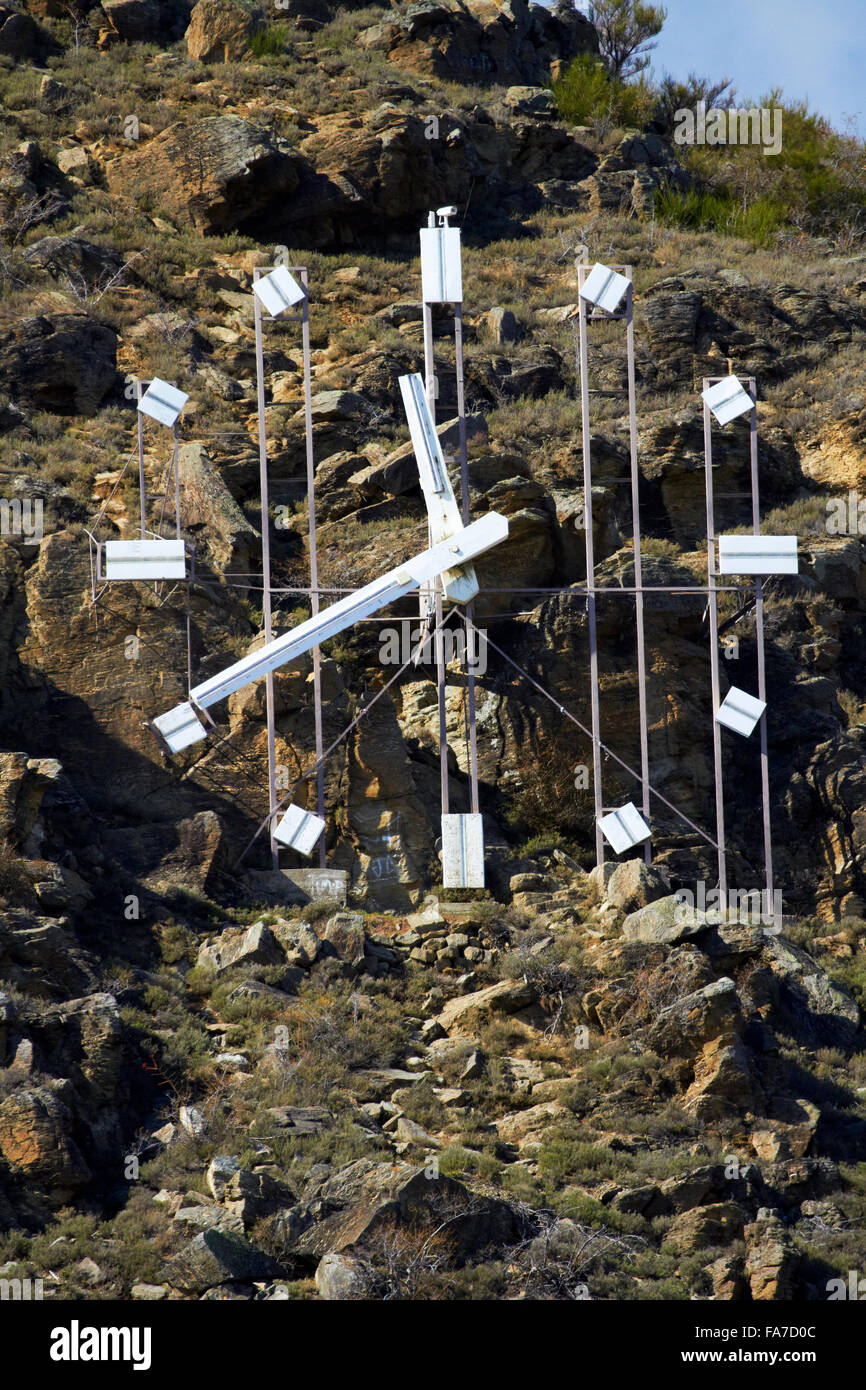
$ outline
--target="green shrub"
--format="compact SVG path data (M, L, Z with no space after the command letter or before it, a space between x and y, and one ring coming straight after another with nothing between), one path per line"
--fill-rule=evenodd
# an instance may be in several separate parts
M278 56L284 52L287 40L287 32L284 26L274 26L274 27L262 30L253 35L250 42L250 48L255 57Z
M787 211L783 203L769 197L760 197L744 206L730 188L691 189L683 192L668 187L660 190L656 197L655 212L659 220L670 225L694 231L709 230L724 235L739 236L757 246L770 245L787 220Z
M644 128L652 118L657 102L656 94L642 78L632 82L625 82L610 76L602 61L592 54L584 53L574 59L562 78L551 85L560 117L567 122L580 125L594 123L609 127L631 127Z

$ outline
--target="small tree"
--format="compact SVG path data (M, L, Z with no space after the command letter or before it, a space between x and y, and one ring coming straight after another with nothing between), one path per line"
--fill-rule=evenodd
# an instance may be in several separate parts
M591 0L588 11L588 18L597 31L601 55L612 77L625 80L642 72L649 65L648 51L656 45L652 42L661 31L668 12L664 7L644 3L640 0Z

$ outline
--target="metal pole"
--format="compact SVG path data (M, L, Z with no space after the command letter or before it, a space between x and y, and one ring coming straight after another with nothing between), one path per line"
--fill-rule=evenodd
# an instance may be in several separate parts
M772 910L773 896L773 875L767 721L766 708L760 719L760 750L764 852L767 901L767 914ZM756 390L755 377L748 378L748 390L753 402L750 417L750 461L753 534L760 535L760 522ZM763 579L757 578L755 584L756 606L756 629L758 698L765 703L767 698L766 681L763 600Z
M714 769L718 858L719 888L723 903L727 901L727 890L721 736L721 729L716 717L719 706L718 617L718 602L716 590L714 512L713 501L711 420L709 408L704 401L704 430L707 540L708 546L708 610L711 668ZM704 378L703 389L707 389L708 381Z
M461 475L461 508L463 524L468 525L470 521L470 497L468 465L463 349L462 304L458 303L454 305L455 361L459 431L459 448ZM478 658L477 631L474 625L474 600L465 605L468 624L464 630L467 644L467 694L469 733L470 809L474 814L480 810L478 780L475 678L472 669L472 660Z
M603 835L599 824L602 813L602 792L597 637L595 596L590 435L589 411L586 301L579 294L580 375L585 538L586 558L587 608L590 651L591 723L593 754L593 785L597 864L603 864L605 855ZM579 290L583 286L584 275L583 268L578 269Z
M428 406L435 428L436 414L436 389L435 366L433 346L432 309L426 302L423 307L423 327L425 388ZM426 582L419 587L419 617L422 625L426 625L435 607L435 592L437 587L435 583ZM428 519L428 545L432 545L432 532Z
M306 459L308 506L308 525L310 560L311 605L312 615L316 616L319 610L317 543L315 500L315 468L311 398L311 376L308 280L307 270L300 270L300 279L305 292L303 304L302 326ZM319 818L325 818L324 767L322 761L323 740L321 688L321 650L317 645L313 651L315 745L317 762L317 807ZM326 868L326 853L325 832L323 832L318 844L320 869Z
M437 630L435 634L437 673L440 762L441 814L449 814L448 754L445 685L444 640L442 628L443 616L442 593L441 587L437 586L435 598Z
M137 433L139 464L140 512L140 528L142 541L146 535L146 486L144 460L143 414L137 410ZM142 395L142 381L136 378L136 399L140 402Z
M640 732L642 787L642 810L648 825L650 812L647 696L644 616L644 598L642 590L642 563L640 521L638 452L634 342L632 270L630 266L623 269L629 280L626 305L627 325L627 365L633 533L636 632L637 645L638 701ZM644 848L645 863L652 861L651 841L646 841Z
M181 507L179 473L179 437L178 422L175 421L173 432L173 464L175 488L175 500L176 522L177 539L181 540Z
M186 582L185 611L187 647L187 696L191 690L192 683L191 621L191 585L195 578L195 546L192 542L190 558L190 571Z
M442 586L438 579L435 583L435 610L437 630L435 640L435 653L436 657L440 762L440 788L441 812L444 816L449 810L447 722L446 718L444 640L441 626L443 621ZM432 308L425 302L423 312L425 375L425 384L428 406L434 426L436 422L436 384L433 345ZM422 596L421 618L425 622L424 600ZM431 543L430 528L428 521L428 543Z
M260 477L263 591L263 622L266 643L272 640L270 541L269 532L269 506L262 323L261 308L258 296L253 294L254 313ZM273 836L275 815L277 807L275 741L275 705L273 672L266 674L266 714L268 761L269 815L269 836L274 870L279 868L279 851ZM259 274L256 269L253 277L258 280Z

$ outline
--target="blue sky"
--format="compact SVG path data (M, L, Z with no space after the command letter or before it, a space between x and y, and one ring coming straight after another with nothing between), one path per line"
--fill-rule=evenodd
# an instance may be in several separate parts
M804 99L841 129L846 115L856 116L859 133L866 136L866 3L862 0L716 0L664 0L669 15L652 56L654 73L660 77L664 69L681 78L690 71L715 78L730 76L741 98L756 98L773 86L781 86L786 100ZM578 0L578 8L585 10L587 5Z

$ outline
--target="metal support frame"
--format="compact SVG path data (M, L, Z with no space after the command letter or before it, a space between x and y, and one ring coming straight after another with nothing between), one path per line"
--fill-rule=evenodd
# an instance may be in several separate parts
M310 598L313 617L319 613L318 571L315 502L315 465L313 436L308 279L307 268L289 267L289 272L299 279L305 292L300 315L282 315L280 322L301 322L303 364L306 465L310 562ZM261 506L263 581L263 624L266 643L272 641L272 583L270 549L270 513L266 429L262 307L258 295L253 295L254 312ZM274 675L269 672L266 676L266 714L268 759L269 829L273 867L279 869L279 847L273 836L278 805L276 781ZM321 700L321 653L318 645L312 652L314 683L314 719L317 766L317 807L319 816L324 819L324 772L321 762L323 735ZM321 869L326 867L325 841L323 835L319 843L319 861ZM254 282L270 271L258 267L254 272Z
M641 747L642 806L644 818L649 825L650 804L646 662L639 493L639 478L635 369L632 267L627 265L623 271L629 281L626 299L628 396L633 535L636 633L637 641L638 698ZM644 847L645 862L649 864L652 858L651 841L647 841Z
M146 535L146 484L144 462L144 429L143 414L137 410L137 439L139 470L140 511L140 533L143 541ZM141 379L136 378L136 402L140 401L143 395Z
M459 442L459 457L461 473L461 513L464 526L470 523L470 489L469 484L463 348L462 303L457 303L454 307L455 366L457 398ZM470 648L469 641L465 643L468 718L469 732L470 812L476 813L480 812L477 755L477 732L475 678L472 668L473 660L477 661L478 651L474 623L474 599L466 605L468 624L466 632L474 637Z
M461 475L461 513L464 526L469 524L470 510L463 346L462 303L454 303L454 338L460 471ZM436 644L437 688L439 723L441 801L442 814L449 814L448 759L446 711L446 674L444 658L444 638L441 630L442 614L442 582L440 578L436 581L435 616L438 632ZM469 761L470 811L476 814L480 809L477 754L477 729L475 679L467 640L466 647L467 716L469 728ZM438 397L433 334L433 315L431 303L423 303L423 318L425 383L428 406L435 427ZM470 622L467 631L475 641L474 602L470 601L466 607ZM422 591L420 613L422 623L427 620L430 598Z
M306 467L308 498L308 528L310 559L311 608L313 617L319 613L319 592L315 495L315 463L312 412L311 357L308 280L307 268L297 268L297 275L305 292L302 308L302 343L304 390ZM317 810L320 818L325 819L325 809L323 751L323 728L321 686L321 649L317 645L313 650L314 704L314 725L317 768ZM323 832L319 842L319 867L326 868L326 840Z
M590 689L593 756L593 789L597 863L604 864L605 846L599 822L604 813L601 762L599 686L596 595L602 591L595 582L591 461L591 438L589 414L588 323L587 301L579 294L579 336L578 351L581 409L588 633L590 648ZM592 317L606 321L625 320L626 340L630 461L630 480L633 532L635 619L636 628L642 813L647 821L650 813L650 798L643 582L640 521L638 449L634 343L632 267L610 266L629 280L624 311L610 314L593 311ZM578 265L578 284L580 291L592 267ZM652 862L651 844L648 840L644 847L645 861Z
M144 415L136 409L136 443L111 491L91 524L94 529L86 528L89 540L91 580L91 602L96 606L111 581L106 576L103 565L105 543L98 540L97 530L110 502L133 460L137 458L139 495L139 528L142 541L147 539L147 486L145 470L144 433ZM172 450L169 471L173 473L176 538L182 542L181 503L179 472L179 424L176 419L172 427ZM154 538L162 538L161 530L168 493L156 494L156 499L162 501L162 507ZM136 404L144 395L145 379L134 378ZM156 594L160 593L160 584L158 580L154 586ZM164 486L168 487L168 475Z
M712 472L712 434L710 409L704 401L703 411L705 466L706 523L708 552L707 557L708 581L707 607L710 651L714 777L719 890L723 901L727 901L727 882L724 801L722 774L721 728L716 717L719 705L718 614L714 549L715 541L714 499Z
M436 624L435 647L440 764L440 792L441 814L449 813L448 753L446 698L446 675L442 626L443 620L443 590L441 580L436 578L426 592L422 589L420 600L420 611L423 622L425 606L429 615L429 606L432 601ZM425 366L425 385L428 407L435 428L437 388L433 342L432 309L426 302L423 307L424 356ZM432 543L432 532L428 521L428 544Z
M262 309L258 296L253 294L256 368L261 523L263 599L262 608L265 640L268 644L272 639L272 615L269 490L266 431ZM279 851L274 835L277 804L276 783L274 675L270 671L266 676L266 714L269 814L268 826L272 863L276 870L279 866ZM260 278L261 271L257 268L254 272L254 282Z
M720 702L718 639L718 595L715 548L717 537L715 529L712 448L712 419L709 407L704 401L704 435L707 512L708 582L708 609L711 669L716 813L720 893L726 901L727 891L722 744L722 730L716 718ZM767 725L766 707L759 720L763 847L768 912L773 901L773 869ZM749 415L749 454L751 519L753 535L760 535L760 505L759 492L756 379L750 376L746 381L752 405ZM766 706L767 700L763 600L763 580L757 576L752 587L755 597L758 697ZM703 390L725 378L703 378Z
M644 586L642 571L635 374L632 267L615 266L629 281L624 310L609 314L593 310L592 319L626 321L629 431L634 563L634 584L640 737L640 774L643 816L648 819L650 804L644 593L659 590L667 592L667 586ZM586 588L590 659L591 735L593 751L593 785L597 863L604 863L605 849L598 821L605 810L602 787L597 628L596 596L607 591L595 583L589 407L587 302L581 295L578 319L579 332L578 353L580 385L586 552ZM715 503L713 477L711 412L704 402L705 489L708 556L707 581L706 593L710 640L714 781L719 888L724 897L727 893L727 865L723 773L722 729L716 718L721 701L718 638L718 580L715 561ZM772 902L773 880L766 709L760 720L760 760L762 792L763 847L767 900ZM750 416L750 491L753 534L760 535L756 391L755 378L748 378L748 390L753 404ZM759 578L749 587L755 593L758 697L766 706L766 674L763 605L763 581ZM581 290L590 268L578 267L578 283ZM704 389L724 378L705 378ZM647 862L652 861L649 842L643 851Z

